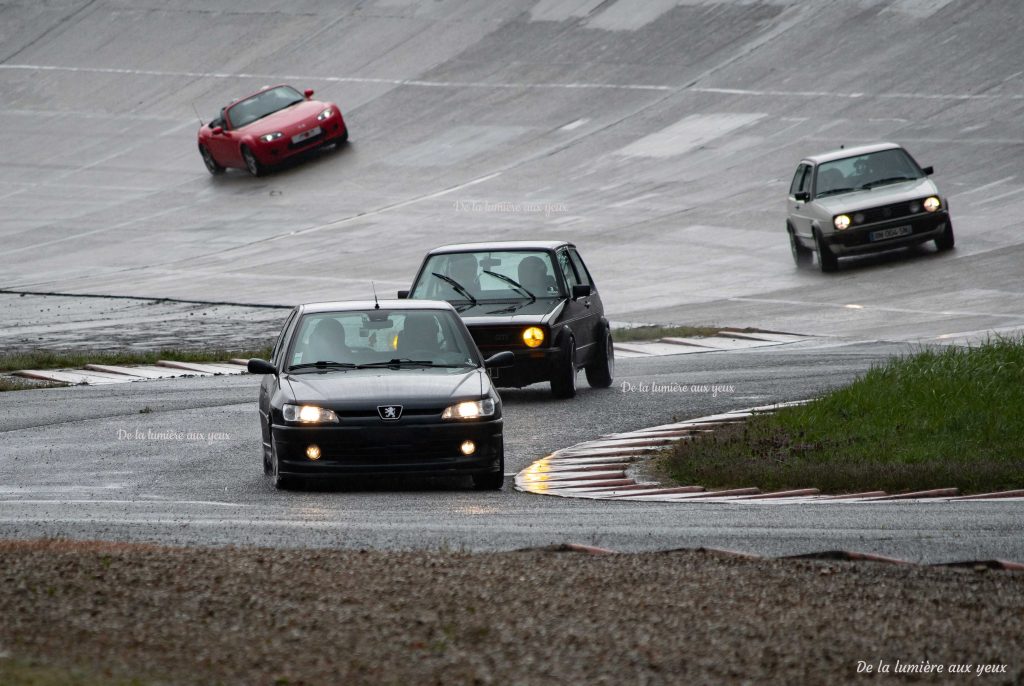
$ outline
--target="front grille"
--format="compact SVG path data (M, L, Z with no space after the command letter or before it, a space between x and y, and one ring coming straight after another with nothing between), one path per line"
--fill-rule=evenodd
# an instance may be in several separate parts
M336 411L337 416L342 419L347 418L355 419L362 418L379 418L379 413L375 407L370 409L350 410ZM433 408L423 409L403 408L402 417L423 416L440 416L444 408Z
M863 221L856 223L864 224L878 223L915 215L922 212L921 201L909 201L862 210L850 214L855 217L858 215L863 215Z
M481 350L498 348L505 350L525 347L521 337L524 326L478 327L471 327L470 331L477 345Z

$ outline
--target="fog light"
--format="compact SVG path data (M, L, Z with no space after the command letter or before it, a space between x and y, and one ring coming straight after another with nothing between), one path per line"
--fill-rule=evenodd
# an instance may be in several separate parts
M461 444L460 448L462 453L467 456L473 454L476 448L474 441L466 440Z
M321 456L321 450L317 445L313 444L307 447L306 452L307 457L311 460L318 460Z

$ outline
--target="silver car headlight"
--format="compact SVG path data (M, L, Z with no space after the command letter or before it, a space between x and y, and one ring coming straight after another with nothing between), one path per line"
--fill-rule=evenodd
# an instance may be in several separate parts
M834 225L836 229L841 231L846 229L850 226L851 222L851 218L846 214L842 214L834 217Z
M259 138L260 142L268 143L280 138L283 136L283 132L275 132L268 134L264 135Z
M323 121L327 119L333 115L333 108L328 107L316 116L318 121Z
M329 409L311 405L303 405L285 404L282 409L285 421L309 424L338 423L339 421L335 412Z
M464 401L448 407L442 412L442 419L447 420L465 420L493 416L495 412L495 404L493 399L489 398L475 401Z
M926 211L931 212L935 212L939 210L942 206L941 200L935 196L930 196L923 201L923 206Z

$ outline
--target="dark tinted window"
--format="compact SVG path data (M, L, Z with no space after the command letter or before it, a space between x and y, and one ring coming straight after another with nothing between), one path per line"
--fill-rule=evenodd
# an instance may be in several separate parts
M580 280L583 285L589 285L593 286L593 284L588 271L580 256L575 248L570 248L569 252L572 263Z
M227 116L233 129L240 128L268 115L305 100L304 96L290 86L279 86L259 93L233 105L227 111Z

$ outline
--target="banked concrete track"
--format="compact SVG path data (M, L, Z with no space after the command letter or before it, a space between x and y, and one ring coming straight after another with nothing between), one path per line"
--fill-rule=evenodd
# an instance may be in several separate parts
M753 325L808 334L911 340L1020 326L1024 249L1017 224L1024 191L1020 160L1024 142L1024 74L1019 49L1020 6L1010 0L853 0L807 3L780 1L620 0L294 2L10 1L0 6L0 241L0 288L31 291L149 296L254 303L283 303L367 295L371 278L383 289L405 287L423 251L443 241L564 236L581 244L615 319ZM783 231L784 194L795 164L804 153L880 139L899 140L928 165L951 200L960 243L954 255L900 254L864 260L830 276L794 270ZM345 149L257 181L239 173L209 178L195 150L195 106L204 118L234 96L276 82L290 82L342 103L354 141Z

